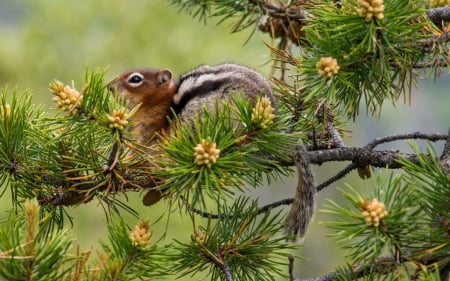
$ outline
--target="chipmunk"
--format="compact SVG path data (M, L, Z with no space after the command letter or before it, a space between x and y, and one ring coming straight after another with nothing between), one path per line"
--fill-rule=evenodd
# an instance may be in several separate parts
M202 107L206 106L213 109L217 99L228 99L232 91L241 91L249 100L253 101L262 94L268 97L275 109L275 100L270 86L261 74L247 67L235 64L226 63L214 66L202 65L184 74L176 81L172 77L172 72L165 69L140 69L129 71L115 78L110 84L110 89L120 94L129 101L130 109L137 105L141 104L131 121L137 125L130 129L139 136L138 143L146 145L156 132L169 131L169 118L173 109L182 123L190 120L201 111ZM309 196L315 193L312 176L308 161L295 161L296 164L304 164L308 167L299 168L299 172L307 171L305 176L300 176L295 203L297 208L292 207L288 220L286 230L290 233L303 235L311 218L314 205L314 196ZM143 199L144 205L151 205L159 201L162 195L158 190L150 189Z
M238 90L251 100L255 100L258 95L263 94L267 96L275 108L275 100L270 87L261 74L246 67L234 64L223 64L214 66L202 65L180 76L177 82L172 78L172 71L165 69L139 69L126 72L115 78L109 85L110 91L115 91L128 100L130 109L140 104L139 108L131 120L136 125L130 129L139 136L138 143L146 145L156 132L169 129L168 117L173 109L181 121L187 121L199 113L202 107L208 105L213 109L215 100L229 98L229 93Z

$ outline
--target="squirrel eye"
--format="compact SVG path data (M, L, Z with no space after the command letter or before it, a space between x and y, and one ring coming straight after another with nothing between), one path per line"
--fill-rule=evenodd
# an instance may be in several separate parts
M128 84L133 87L137 87L141 85L143 83L144 79L143 75L139 73L135 72L135 73L130 74L127 79Z

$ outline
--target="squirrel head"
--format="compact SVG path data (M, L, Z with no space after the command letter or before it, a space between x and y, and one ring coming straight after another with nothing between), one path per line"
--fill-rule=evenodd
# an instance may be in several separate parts
M169 107L176 92L176 84L172 77L172 71L165 69L141 69L125 72L117 77L109 84L109 88L112 92L116 92L122 97L128 100L130 108L131 108L141 103L141 107L151 107L153 106L158 107L160 106Z

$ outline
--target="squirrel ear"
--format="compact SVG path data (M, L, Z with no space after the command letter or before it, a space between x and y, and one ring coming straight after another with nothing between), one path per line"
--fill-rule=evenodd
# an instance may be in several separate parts
M172 79L172 72L169 70L164 70L160 71L160 72L158 76L158 80L160 84L164 83Z

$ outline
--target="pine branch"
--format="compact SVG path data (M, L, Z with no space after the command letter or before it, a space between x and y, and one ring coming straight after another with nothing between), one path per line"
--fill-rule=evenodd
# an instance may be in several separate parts
M335 182L344 177L353 170L357 168L357 166L355 163L351 163L343 169L336 174L317 186L316 188L317 192L321 190Z
M450 22L450 7L440 7L438 8L434 8L427 11L427 15L429 18L435 25L440 26L444 23L449 22Z
M412 65L411 66L412 68L417 69L433 68L437 67L441 68L449 66L450 62L449 59L445 58L440 58L435 61L424 61L416 62ZM390 62L390 65L393 67L400 67L400 64L397 62Z
M294 281L324 281L341 280L337 277L342 276L349 277L353 280L366 277L373 276L374 273L385 274L395 271L398 264L397 257L387 256L383 256L378 258L376 262L372 264L355 266L351 268L346 268L336 272L329 273L325 275L318 277L312 278L294 279ZM417 262L425 265L434 263L439 262L442 257L430 256L425 256L418 260L413 258ZM414 277L418 272L412 272L410 277L413 278L410 280L418 280ZM406 263L410 260L407 256L400 264Z
M294 279L294 281L330 281L338 279L334 273L329 273L329 274L322 276L313 278L299 279Z
M318 150L314 150L304 151L312 164L321 165L327 162L342 161L352 161L351 164L324 182L316 186L317 193L318 192L345 176L355 168L370 165L374 167L388 167L391 169L397 169L402 168L402 164L397 161L400 159L405 158L414 163L418 163L416 155L412 154L405 154L397 151L383 150L372 150L378 145L394 141L412 139L420 139L432 141L441 141L447 139L447 135L441 134L428 134L419 132L400 134L378 138L373 140L363 147L348 147L338 136L337 132L333 133L336 145L329 149L325 147ZM93 195L106 190L117 191L132 191L141 190L144 188L153 188L158 185L156 180L150 177L142 178L134 178L132 173L123 177L118 177L113 169L117 160L118 147L116 142L108 158L108 174L112 180L99 182L93 181L79 182L77 185L77 191L64 192L57 194L52 198L40 198L41 203L56 206L69 206L87 202L93 199ZM289 198L262 207L259 213L263 213L273 208L291 204L293 199ZM205 217L216 219L225 219L225 217L192 208L193 212ZM279 162L284 165L291 165L293 164L279 158ZM85 196L85 191L96 190L96 193L90 193L92 196ZM114 186L121 186L118 190L115 188L111 189L111 184ZM330 123L331 129L335 128Z
M402 168L402 164L397 161L400 159L406 159L412 163L419 163L416 154L403 154L399 152L390 150L378 151L372 150L378 145L394 141L413 139L419 139L433 141L433 142L447 140L446 146L450 148L450 144L449 136L444 134L414 132L388 136L377 138L370 142L362 148L348 147L339 137L337 141L341 147L329 149L324 148L320 150L306 151L304 152L313 164L321 165L326 162L339 161L352 161L352 163L324 182L316 186L316 191L318 192L340 179L344 177L350 172L358 167L369 165L376 167L395 169ZM259 208L257 214L262 214L275 208L292 204L294 198L287 198L263 206ZM192 212L205 218L224 220L233 218L233 215L215 214L188 206ZM287 165L291 165L291 163L282 162Z
M308 15L305 9L295 5L291 6L287 6L277 5L269 2L265 2L263 6L264 6L270 17L277 18L295 20L299 21L307 19ZM432 8L425 13L428 17L435 25L440 26L446 22L450 22L450 7L440 7L436 8ZM255 5L258 1L248 1Z
M344 147L346 146L343 140L338 131L332 122L328 121L327 123L327 127L328 131L332 138L334 147Z
M289 255L288 257L289 263L288 269L289 277L289 281L294 281L294 279L295 279L293 274L294 268L294 261L295 259L293 255Z
M397 134L383 137L377 138L370 142L365 146L363 147L370 149L372 149L381 144L394 141L412 139L418 139L431 141L433 142L446 140L447 136L446 134L430 133L412 132L414 133L409 133Z
M347 147L347 146L328 149L324 149L313 151L306 151L311 163L320 165L326 162L335 161L351 161L359 166L369 164L376 167L384 167L388 166L391 168L402 168L396 161L400 158L405 157L412 162L416 162L414 155L401 153L396 151L379 151L373 150L376 146L384 143L401 140L416 139L428 140L433 142L446 140L448 136L445 134L430 134L418 132L399 134L378 138L370 142L365 146L361 148L353 147Z
M226 280L229 281L233 281L233 278L231 270L227 263L224 261L220 262L222 263L218 263L219 268L221 269L224 274Z
M301 21L307 19L307 14L306 10L300 7L295 5L291 6L286 6L284 7L280 5L276 5L270 2L265 2L264 6L270 17L288 20L293 21Z
M273 280L273 273L283 275L280 268L271 268L270 262L284 263L287 253L280 251L295 248L285 242L289 235L278 236L281 229L283 217L280 212L266 213L262 217L258 217L256 201L250 203L248 198L240 197L233 202L232 206L218 205L217 213L226 215L235 213L237 215L212 223L208 222L208 227L194 226L194 232L191 236L191 243L182 243L177 241L175 248L178 252L177 262L173 266L175 271L181 274L194 273L209 268L212 280L262 280Z
M291 6L277 5L267 2L263 6L268 17L272 18L272 20L266 19L266 24L259 24L258 27L261 32L269 33L272 37L289 38L294 44L298 44L301 39L302 32L293 32L291 29L307 25L308 20L310 17L304 8L302 8L295 3ZM442 26L450 21L450 7L442 7L440 8L434 8L427 11L427 16L432 22L438 26ZM424 52L431 52L437 44L448 42L450 36L448 32L444 32L440 35L436 35L427 40L415 43L419 46L423 47ZM420 69L422 68L441 67L445 67L449 64L448 60L442 58L433 62L417 62L409 67ZM394 67L400 67L397 61L391 61L390 65ZM250 1L250 3L256 4L256 1ZM281 24L276 20L282 20ZM283 26L283 28L279 28L279 26Z
M375 167L385 167L387 166L392 169L397 169L402 167L397 161L402 158L405 158L414 163L417 163L416 155L412 154L401 153L396 151L379 151L362 148L348 147L343 147L339 148L335 148L327 150L308 152L307 153L311 163L321 165L327 162L336 161L351 161L359 166L371 165Z
M119 158L119 153L120 143L117 141L115 141L110 154L108 158L108 162L103 168L105 172L109 172L113 170L118 162Z
M94 142L88 139L81 145L75 148L76 142L72 142L72 138L64 138L63 135L77 137L83 135L84 125L80 125L75 133L57 133L40 136L43 147L48 148L49 153L41 158L35 156L34 152L39 152L42 147L38 146L34 147L31 156L24 152L22 157L16 159L14 154L17 148L26 147L22 144L36 138L36 134L28 138L14 138L5 133L3 139L9 141L15 139L14 143L5 150L2 167L2 172L19 180L25 177L26 165L39 158L34 168L29 170L35 172L21 183L25 186L32 181L32 175L39 177L39 181L31 187L28 196L46 194L41 200L42 205L48 205L52 207L73 205L89 201L96 197L105 202L112 205L114 195L119 192L132 191L155 187L158 183L157 179L152 178L151 173L144 172L140 173L141 167L134 166L123 160L122 149L122 127L103 131L102 135L94 134L105 142ZM402 153L398 151L380 150L373 150L376 146L393 141L411 139L420 139L432 141L446 141L441 156L441 162L448 171L450 170L450 130L448 135L416 133L395 135L376 139L362 147L351 147L346 145L342 139L338 129L332 122L323 122L322 127L325 136L332 142L323 147L323 143L311 147L306 145L307 151L303 151L304 155L310 162L318 165L333 161L351 161L349 165L327 180L316 187L317 192L321 190L347 175L352 170L359 167L369 165L376 167L387 167L391 169L404 168L408 160L409 165L422 164L427 160L431 161L436 158L431 154L423 155L417 151L413 154ZM267 226L253 228L249 226L249 216L239 211L235 213L235 207L220 212L220 206L217 214L213 214L188 206L192 212L204 217L217 219L229 222L237 221L234 233L230 231L218 244L213 240L231 229L230 224L224 224L207 238L211 255L210 260L227 281L233 280L233 274L238 277L240 270L236 269L239 264L245 264L244 269L250 269L259 263L263 273L268 274L267 269L271 269L270 263L265 263L269 254L283 247L280 241L285 239L275 240L281 244L273 246L274 242L268 240L266 244L262 246L260 239L266 239L268 232L272 235L277 233L281 228L276 228L283 223L271 219L267 216ZM246 2L225 1L223 10L220 6L217 15L227 18L243 14L244 16L235 26L235 32L258 22L261 31L270 33L274 37L281 37L280 47L286 48L288 39L298 44L303 34L300 34L310 15L301 7L302 1L290 2L295 4L288 6L284 6L283 1L274 3L268 1L250 0ZM214 177L217 181L217 189L213 189L211 193L220 192L228 185L223 181L231 174L227 171L240 169L248 161L255 166L246 166L240 177L248 176L250 170L257 171L248 178L259 177L265 172L270 173L275 170L274 174L280 175L282 170L293 164L288 157L283 159L279 148L284 146L270 147L282 137L272 142L262 142L252 150L264 153L271 150L280 154L266 154L276 155L280 159L264 159L259 164L248 160L262 160L253 154L248 158L243 158L239 165L233 166L229 163L237 163L238 156L249 154L250 149L245 151L235 145L235 136L232 132L229 136L229 144L221 146L224 155L231 152L236 152L233 158L218 161L222 166L217 169L217 174L209 174L199 169L200 173L206 173L206 182ZM101 91L95 87L84 92L85 100L76 99L72 105L68 107L62 104L73 118L67 118L61 122L56 119L54 129L58 129L61 124L79 124L85 121L94 122L105 127L121 124L108 121L111 110L108 110L110 99L96 95L88 96L89 92L95 93ZM408 60L396 60L399 56L395 57L396 50L391 50L380 39L381 31L377 30L373 35L377 48L372 54L373 61L381 61L386 57L386 70L390 66L399 68L434 68L448 66L449 61L443 52L437 57L431 58L429 62L424 58L420 58L421 61L414 62L415 56ZM137 244L141 244L137 240L129 241L129 234L124 224L121 232L112 235L111 239L113 251L105 248L105 253L113 253L112 256L121 257L127 254L129 264L124 263L124 267L133 264L137 261L145 262L149 259L139 259L142 249L136 249ZM432 54L450 41L450 33L444 32L439 35L431 36L422 40L414 41L402 45L401 41L394 41L393 47L400 49L404 47L410 51L415 51ZM405 261L396 256L379 259L376 263L354 269L349 269L347 273L361 277L367 277L366 272L373 272L374 267L378 273L384 272L385 266ZM432 21L439 26L450 20L450 9L446 7L429 10L427 14ZM267 214L271 210L278 207L292 204L293 199L288 198L264 206L251 213L252 221L256 215ZM207 256L206 251L199 255L193 257L191 248L186 247L186 259L197 267L195 258ZM338 272L325 275L321 277L303 280L333 280L337 278ZM250 258L256 253L261 255L257 259L252 260L245 256L246 252L241 250L252 245ZM289 273L290 281L297 280L293 276L293 257L289 258ZM3 103L3 119L19 120L19 118L9 118L8 107ZM240 144L252 141L259 138L247 133ZM194 240L195 248L203 251L206 249L203 241ZM425 264L438 262L440 257L431 259L414 259ZM152 264L148 263L145 271L153 274L157 271ZM210 3L203 3L200 12L207 13ZM342 68L348 73L353 66L358 63L352 62ZM301 119L302 112L293 116L291 120L295 123ZM311 72L317 76L316 61L312 62ZM55 162L45 167L45 160L55 158ZM226 257L235 256L243 260L236 262ZM46 146L45 138L51 139L54 145ZM448 274L449 266L441 268L442 274ZM273 160L273 166L268 168L263 164ZM358 98L366 93L356 90L355 93ZM267 227L269 231L261 231L261 235L255 235L257 231ZM19 132L31 131L16 128L15 133L20 136ZM172 184L176 190L183 179ZM194 173L189 173L190 169L184 169L191 176L196 184ZM14 257L28 259L32 255L23 255ZM192 185L189 181L186 185L186 190L191 190ZM269 18L265 24L259 21L267 16ZM186 271L192 270L191 264L186 264ZM292 61L297 66L299 59L293 57ZM98 87L103 87L102 83L90 83ZM192 165L190 158L186 159L187 166ZM220 173L223 167L228 167L225 173ZM217 140L222 142L224 138L218 135ZM235 181L238 190L241 181ZM199 190L207 185L198 184ZM193 151L185 150L190 157ZM384 100L386 96L374 96ZM271 139L273 135L267 134L267 139ZM25 248L32 244L27 243L23 244ZM382 87L374 90L386 91ZM135 274L136 270L130 270L130 274ZM63 210L63 208L54 208L53 210ZM15 249L10 247L0 247L7 249ZM116 271L117 280L120 272ZM30 270L34 264L29 263ZM144 164L142 170L148 168ZM187 138L181 138L185 143ZM60 150L55 152L55 146ZM24 161L29 156L29 162ZM263 253L260 249L269 251ZM211 5L219 3L213 1ZM299 98L299 103L304 102ZM96 156L101 161L96 161ZM113 138L110 137L112 131ZM125 119L120 120L129 122Z

